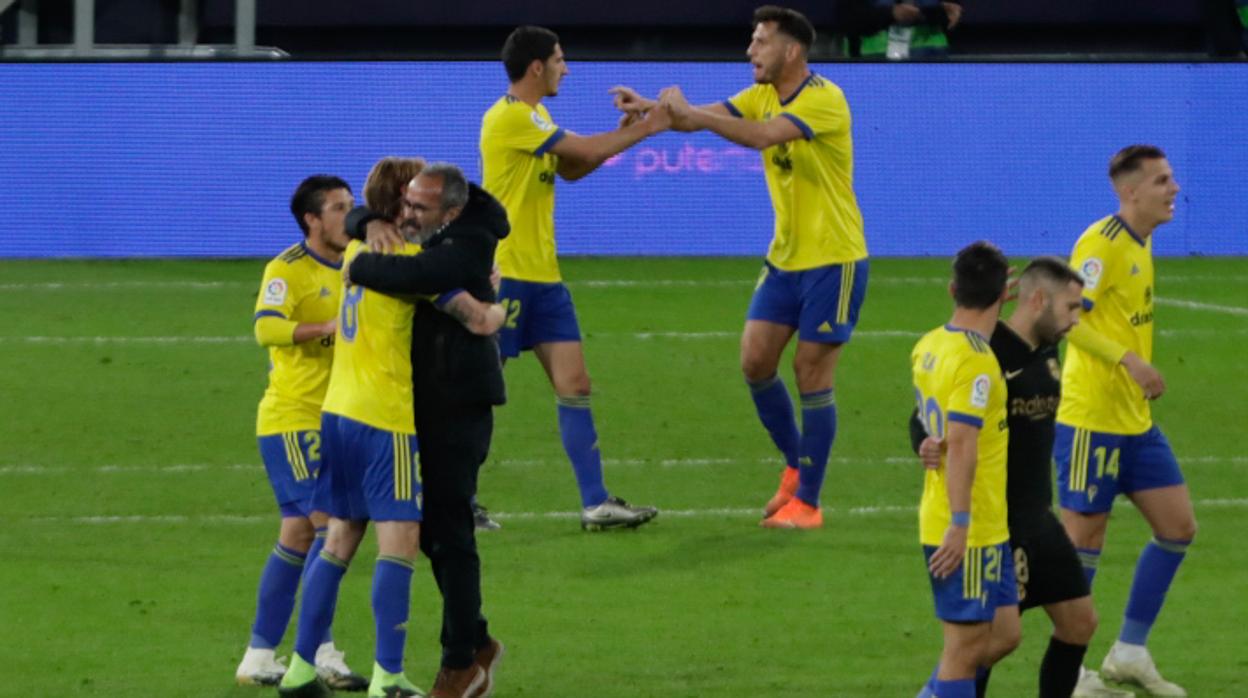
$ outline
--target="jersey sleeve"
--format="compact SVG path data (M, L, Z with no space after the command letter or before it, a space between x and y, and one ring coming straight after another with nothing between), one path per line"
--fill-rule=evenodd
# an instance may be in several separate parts
M989 404L994 382L1003 380L999 366L990 355L976 353L964 359L955 372L946 407L946 417L949 422L958 422L982 429Z
M544 154L567 134L564 130L545 118L536 111L529 110L519 103L508 107L500 116L497 133L493 135L500 139L504 147L540 156Z
M778 117L790 119L801 131L805 140L813 140L822 135L842 133L849 128L850 116L848 105L841 90L830 87L807 89L795 100L783 108Z
M760 86L754 85L744 89L722 103L733 116L750 120L759 120L760 116L759 97L761 93Z
M288 320L294 319L294 311L301 299L304 285L296 269L281 261L273 260L266 266L256 303L253 321L265 317L276 317Z
M1096 232L1090 230L1077 241L1071 255L1070 266L1081 274L1084 280L1083 295L1084 310L1091 310L1106 291L1115 285L1117 270L1112 258L1111 240Z

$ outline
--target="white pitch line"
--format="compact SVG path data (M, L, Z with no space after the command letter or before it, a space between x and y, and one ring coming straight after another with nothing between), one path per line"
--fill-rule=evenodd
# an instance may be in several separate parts
M158 345L189 344L221 345L254 343L255 339L250 335L215 336L0 336L0 344L74 345L91 344L103 345L112 344L153 344ZM740 330L690 332L670 331L625 332L596 332L586 331L590 338L633 339L643 341L661 340L692 341L739 339ZM1182 328L1158 330L1158 335L1165 337L1205 337L1238 336L1248 334L1248 328ZM918 339L924 332L911 330L856 330L852 338L862 340Z
M68 516L41 516L9 521L36 523L103 525L119 524L250 524L271 522L273 515L128 515ZM743 517L758 518L762 511L756 507L717 507L688 509L662 509L658 521L668 518L701 519L706 518ZM823 511L830 516L842 515L857 517L885 516L898 514L913 515L919 510L916 505L867 505L847 507L824 506ZM533 520L566 520L579 518L579 511L508 512L491 510L491 516L506 521ZM1217 498L1196 500L1192 503L1198 508L1248 508L1248 498Z
M146 473L175 474L221 471L245 471L264 472L263 464L180 464L158 465L127 465L111 464L77 467L61 465L19 464L0 466L0 475L42 475L95 473L106 474ZM724 465L747 464L778 467L782 462L777 457L764 457L756 458L704 457L699 458L646 459L642 458L608 458L603 460L604 467L658 467L666 469L689 468L704 468ZM902 455L868 458L834 456L829 460L832 467L858 466L905 465L917 462L915 456ZM548 458L520 459L502 458L486 462L486 467L522 468L565 464L563 458ZM1242 465L1248 464L1248 456L1179 456L1180 465L1196 465L1219 464Z
M71 282L52 281L46 282L16 282L0 284L0 291L79 291L138 290L153 289L216 290L228 288L253 289L259 287L250 281L130 280L131 281ZM601 288L716 287L749 286L757 283L752 277L727 279L587 279L566 281L568 285L574 287ZM1158 275L1158 283L1248 283L1248 274L1242 275ZM934 285L948 283L946 276L890 276L878 275L870 279L870 285Z
M84 290L96 291L105 290L165 289L210 290L237 287L254 287L259 288L257 284L235 281L205 281L172 280L168 281L127 281L105 282L33 282L0 284L0 291L39 291Z
M1166 298L1156 298L1155 302L1159 305L1222 313L1238 316L1248 316L1248 308L1206 303L1180 299Z

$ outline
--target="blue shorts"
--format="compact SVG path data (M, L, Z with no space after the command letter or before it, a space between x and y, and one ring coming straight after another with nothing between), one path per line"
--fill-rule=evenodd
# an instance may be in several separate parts
M949 622L991 622L998 607L1018 605L1019 601L1014 565L1014 557L1007 542L998 545L967 548L962 564L950 577L939 579L928 573L934 597L937 618ZM937 546L923 546L925 560L929 561Z
M748 320L762 320L797 328L799 340L829 344L840 344L848 341L858 320L859 312L865 298L868 276L868 261L864 259L853 263L830 265L802 271L782 271L765 262L747 314Z
M325 464L316 483L314 507L338 519L385 521L422 521L421 499L422 490L418 475L417 459L418 451L416 435L396 433L375 428L335 414L322 413Z
M512 358L519 356L521 351L529 350L539 344L556 342L581 341L581 335L570 293L563 283L542 283L503 278L498 295L506 313L506 319L499 335L500 352L503 357Z
M1092 431L1057 423L1053 455L1057 468L1057 486L1061 508L1084 513L1102 513L1110 511L1117 494L1184 484L1184 478L1166 436L1155 425L1146 432L1136 435L1123 435Z
M312 500L315 483L321 466L321 434L317 429L258 436L259 450L277 502L284 517L307 516L312 510Z

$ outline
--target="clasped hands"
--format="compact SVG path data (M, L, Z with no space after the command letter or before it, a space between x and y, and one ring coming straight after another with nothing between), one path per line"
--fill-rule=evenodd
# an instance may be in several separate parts
M645 98L631 88L624 86L617 86L608 91L614 95L613 105L622 112L620 126L626 126L646 117L655 108L663 110L670 119L670 128L679 131L694 131L700 128L695 122L695 108L689 104L680 87L672 86L662 89L657 100Z

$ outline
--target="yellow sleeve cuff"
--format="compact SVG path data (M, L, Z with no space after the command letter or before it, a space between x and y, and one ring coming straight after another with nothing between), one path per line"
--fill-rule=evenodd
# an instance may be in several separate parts
M1113 365L1117 365L1127 352L1127 348L1104 336L1084 324L1077 324L1068 334L1069 341L1080 349L1089 353Z
M283 318L275 316L263 316L256 318L254 325L254 332L257 342L262 346L290 346L294 344L294 332L299 323Z

